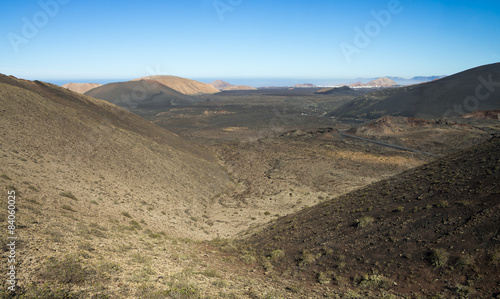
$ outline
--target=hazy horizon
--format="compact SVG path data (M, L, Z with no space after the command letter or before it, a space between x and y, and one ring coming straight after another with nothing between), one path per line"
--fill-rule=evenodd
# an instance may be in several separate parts
M233 85L245 85L255 87L283 87L292 86L298 84L313 84L319 86L333 86L346 84L350 84L358 82L367 83L375 78L384 77L393 77L391 76L378 76L380 77L364 78L263 78L246 78L242 77L230 78L207 78L191 77L186 79L190 79L205 83L210 83L217 80L221 80L229 83ZM105 84L128 81L132 80L137 78L125 78L103 79L42 79L44 78L35 80L43 81L58 85L62 85L68 83L92 83ZM409 78L398 78L406 81L410 81L416 76ZM442 76L446 76L444 75L431 75L427 76L423 76L421 77Z

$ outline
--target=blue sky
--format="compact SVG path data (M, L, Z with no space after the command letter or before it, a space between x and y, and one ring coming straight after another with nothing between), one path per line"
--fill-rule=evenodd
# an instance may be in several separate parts
M416 75L448 75L477 66L500 61L500 1L413 1L409 0L339 1L302 1L224 0L142 1L70 0L12 1L0 0L0 73L41 80L130 79L158 73L176 75L191 78L348 78L388 76L412 77ZM383 25L371 12L382 12ZM359 30L370 39L359 39ZM48 5L45 11L41 2ZM343 53L348 48L349 55Z

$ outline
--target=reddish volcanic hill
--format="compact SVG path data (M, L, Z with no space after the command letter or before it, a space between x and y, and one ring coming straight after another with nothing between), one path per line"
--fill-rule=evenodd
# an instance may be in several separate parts
M233 86L233 85L227 82L221 80L217 80L210 83L208 84L220 90L224 90L225 89Z
M218 89L208 84L193 80L175 76L165 75L156 75L154 76L149 76L132 80L132 81L149 80L154 80L166 86L179 92L187 95L210 94L218 93L219 91Z
M382 77L377 79L376 79L366 84L365 85L365 86L370 87L388 87L397 86L398 84L392 80L386 77Z
M155 80L142 80L138 81L132 81L113 83L107 84L91 90L84 95L104 100L128 109L137 109L168 108L176 106L185 106L191 104L192 102L189 97L181 93L166 86Z
M63 87L78 93L83 94L95 88L102 86L101 84L93 83L68 83L61 86Z

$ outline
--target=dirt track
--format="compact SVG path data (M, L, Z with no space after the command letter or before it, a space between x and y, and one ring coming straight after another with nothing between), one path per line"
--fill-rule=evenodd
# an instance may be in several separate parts
M424 154L432 156L442 156L440 155L439 155L427 152L417 150L399 146L386 143L361 137L346 134L340 131L338 131L340 135L344 137L356 139L364 141L369 142L383 146L401 150Z

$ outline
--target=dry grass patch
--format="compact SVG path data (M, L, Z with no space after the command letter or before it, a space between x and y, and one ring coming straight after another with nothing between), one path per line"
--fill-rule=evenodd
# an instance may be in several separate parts
M73 195L71 191L65 191L67 192L62 192L58 195L65 197L75 200L75 201L78 200L75 195Z

